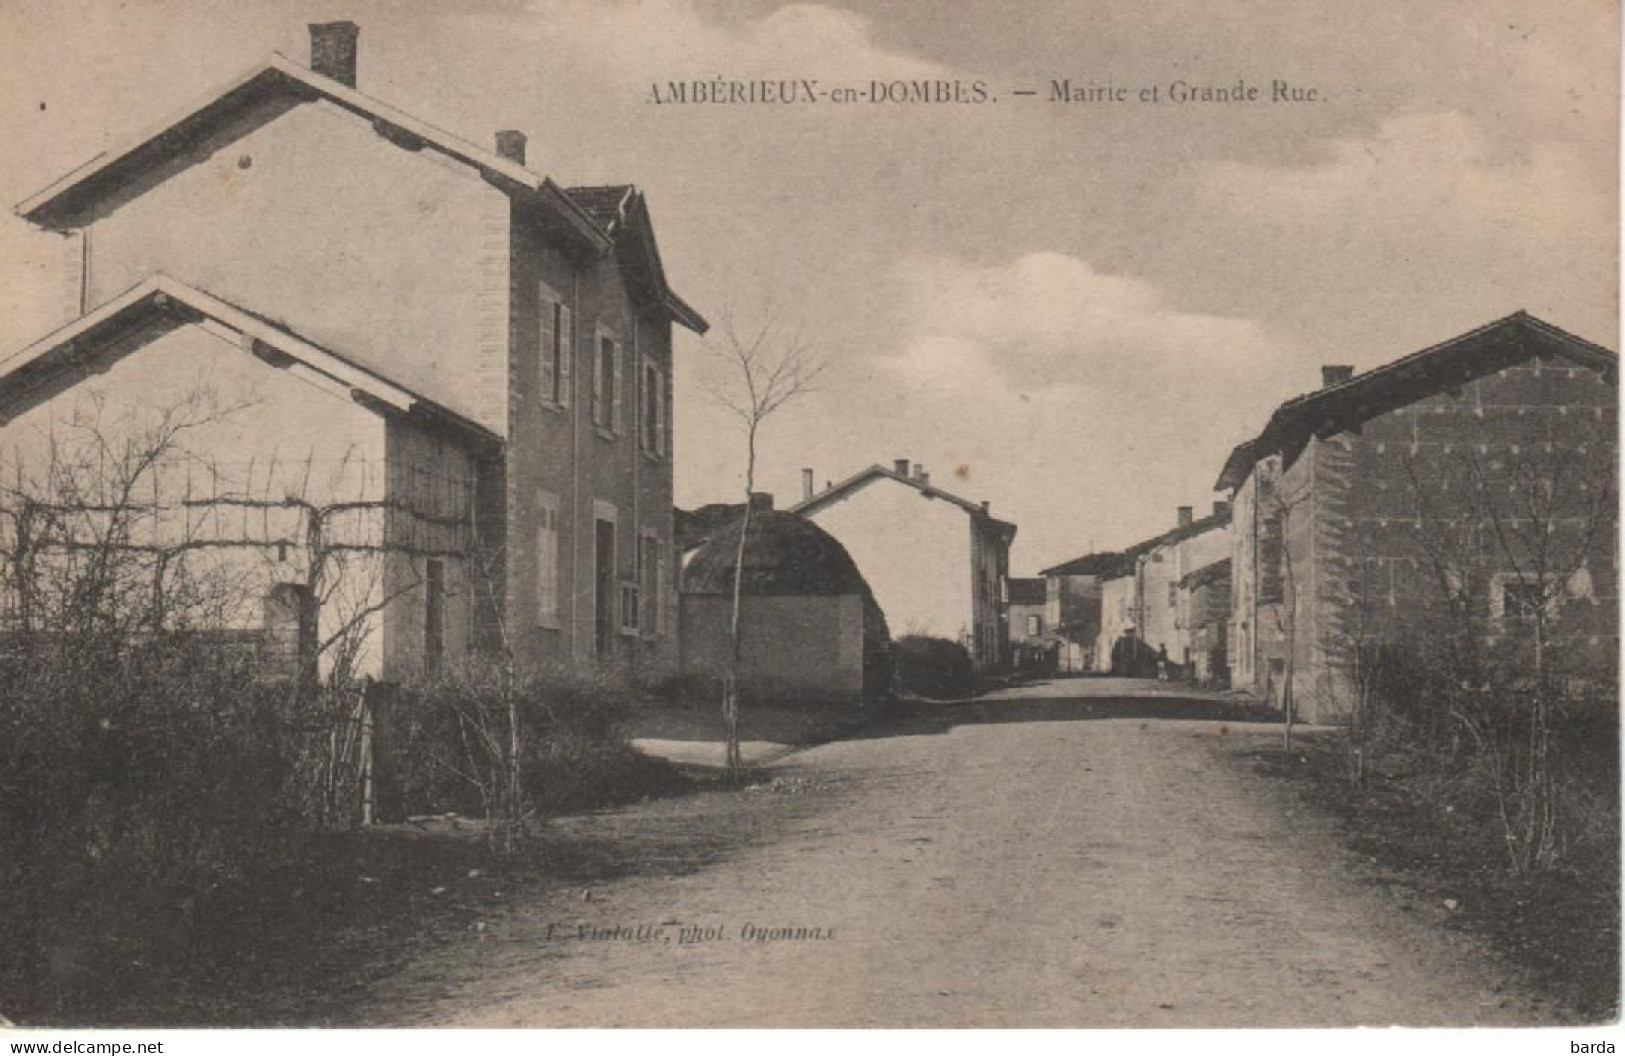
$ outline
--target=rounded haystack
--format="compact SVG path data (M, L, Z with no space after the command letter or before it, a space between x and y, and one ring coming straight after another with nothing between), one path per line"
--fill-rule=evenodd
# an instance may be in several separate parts
M858 597L861 603L862 696L874 700L890 692L892 666L890 636L885 617L864 577L841 543L810 520L791 512L760 510L752 514L743 565L742 593L745 597L763 599L756 622L765 639L776 641L775 653L754 658L766 667L791 659L785 652L800 652L809 670L822 670L831 664L814 658L810 621L823 620L827 626L838 599ZM732 597L742 521L737 519L718 529L689 558L681 576L681 593L696 604ZM857 631L853 621L843 633Z
M805 596L870 595L869 587L846 550L835 538L809 520L791 512L759 511L752 513L744 560L743 594L754 596ZM743 519L737 519L716 531L690 558L682 574L681 588L684 593L731 595L734 587L734 571Z

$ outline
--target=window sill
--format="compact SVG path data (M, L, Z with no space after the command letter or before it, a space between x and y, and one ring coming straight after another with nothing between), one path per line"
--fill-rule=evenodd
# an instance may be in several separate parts
M611 429L601 426L595 426L594 430L600 438L606 441L613 442L618 439L618 434Z
M568 404L563 404L550 400L542 399L537 401L540 408L548 412L555 414L564 414L568 412L569 408Z
M661 464L665 462L665 457L661 454L649 450L645 448L641 452L645 460L654 464Z
M561 630L561 623L557 618L539 620L536 625L536 629L553 632L557 632Z

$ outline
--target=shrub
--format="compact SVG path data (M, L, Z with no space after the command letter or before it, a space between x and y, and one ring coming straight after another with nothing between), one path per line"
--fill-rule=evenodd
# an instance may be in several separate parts
M487 666L459 670L428 686L403 693L397 703L397 736L389 751L397 770L403 806L408 813L455 811L482 815L520 831L537 815L628 801L672 786L677 778L671 767L639 755L622 740L621 727L629 712L632 689L618 680L549 671L532 674L507 674Z
M894 650L894 663L900 688L903 693L934 699L951 699L966 696L976 690L973 665L967 650L959 643L945 639L919 635L907 635L897 641Z
M0 648L0 829L0 989L45 1012L72 1003L87 989L180 965L190 957L195 925L232 889L287 856L326 815L321 772L329 746L328 700L253 680L248 662L194 636L177 635L136 641L75 637Z

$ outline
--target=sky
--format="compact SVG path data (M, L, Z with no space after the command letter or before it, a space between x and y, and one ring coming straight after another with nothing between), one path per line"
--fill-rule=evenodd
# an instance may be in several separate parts
M798 498L803 466L821 483L907 457L941 484L1019 525L1011 569L1023 575L1093 550L1123 547L1172 526L1177 505L1205 508L1229 448L1257 433L1275 404L1317 386L1322 363L1368 369L1522 308L1607 347L1618 348L1619 14L1608 0L1371 0L1213 0L1062 3L480 0L452 5L390 0L51 0L0 1L0 199L15 204L110 144L231 79L274 51L307 61L307 22L351 19L360 24L360 90L480 144L504 127L528 132L530 166L565 185L631 181L646 193L671 284L714 323L732 314L746 329L769 316L810 343L829 365L816 391L776 412L764 429L757 482L784 506ZM675 413L678 504L738 500L745 446L736 424L706 393L722 368L713 334L679 337ZM905 80L981 83L988 103L652 104L651 85L716 79L816 79L824 89ZM0 356L61 323L61 246L8 214L0 222ZM1261 92L1255 103L1171 102L1171 84L1230 89L1239 81ZM1051 81L1128 90L1125 102L1051 102ZM1270 102L1274 81L1315 94L1310 102Z

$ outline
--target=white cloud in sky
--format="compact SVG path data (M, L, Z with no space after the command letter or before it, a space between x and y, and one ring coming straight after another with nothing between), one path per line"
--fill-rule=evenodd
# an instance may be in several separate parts
M551 32L592 49L592 54L649 78L760 77L784 78L931 77L943 75L943 67L881 46L874 41L869 22L857 13L813 3L789 3L759 18L732 25L706 16L689 0L636 0L613 4L584 0L562 5L542 1L533 6Z
M940 257L907 261L897 268L906 337L895 354L882 354L881 365L905 381L946 391L1011 392L1050 402L1076 388L1132 392L1216 374L1232 374L1272 360L1277 349L1255 321L1184 310L1167 302L1156 286L1136 278L1104 273L1087 261L1055 251L1031 252L1008 263L980 266Z
M1208 162L1199 176L1208 203L1267 224L1289 224L1326 248L1345 248L1393 254L1393 247L1420 243L1482 246L1488 242L1508 243L1524 256L1533 248L1557 252L1556 266L1575 256L1611 255L1618 212L1613 174L1565 142L1539 141L1520 145L1517 150L1498 149L1477 121L1455 111L1400 115L1384 120L1371 135L1327 141L1323 161L1299 167L1273 167L1234 162Z

